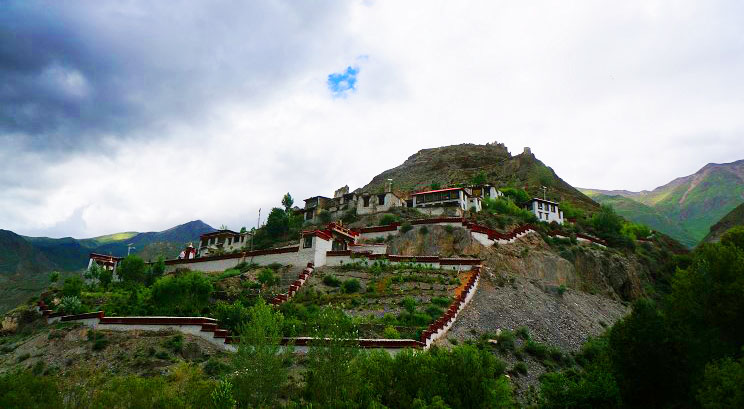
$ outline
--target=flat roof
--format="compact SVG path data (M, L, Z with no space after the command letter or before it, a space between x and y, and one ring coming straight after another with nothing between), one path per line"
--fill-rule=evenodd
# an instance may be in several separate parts
M536 201L548 203L552 204L559 205L559 203L544 199L538 198L532 198L526 203L532 203L530 202Z
M449 188L434 190L419 192L413 193L411 194L412 196L417 195L432 193L447 191L462 190L464 191L464 188L463 188L457 187L459 188ZM465 192L466 194L468 193L466 192Z
M222 235L239 235L242 233L236 232L228 229L226 230L220 230L213 232L203 234L199 237L215 236Z
M102 254L98 253L90 253L89 257L92 258L101 258L117 260L121 260L124 258L115 256Z
M304 201L308 201L313 199L320 198L331 200L333 199L331 198L330 198L322 196L315 196L302 200Z

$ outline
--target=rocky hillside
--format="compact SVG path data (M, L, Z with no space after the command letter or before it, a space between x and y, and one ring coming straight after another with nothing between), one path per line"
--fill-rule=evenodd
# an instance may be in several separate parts
M524 187L532 195L542 195L541 185L548 187L547 195L549 199L571 202L582 208L593 209L597 206L595 202L560 178L555 172L540 161L527 149L523 153L512 156L503 144L494 143L484 145L462 144L422 150L411 156L401 165L375 176L369 184L361 189L365 191L378 191L384 189L387 179L393 179L393 190L403 193L426 188L435 182L444 187L470 182L479 173L484 173L487 181L499 187L507 186Z
M744 203L735 208L710 228L708 235L704 238L703 242L718 242L723 234L732 227L739 226L744 226Z
M657 229L687 244L694 240L694 244L701 241L709 232L710 227L741 203L744 203L744 159L735 162L722 164L710 163L694 174L676 179L651 191L634 192L623 190L609 191L598 189L583 189L583 191L601 203L617 201L613 196L621 196L645 205L655 210L659 217L668 219L680 229L672 229L662 226ZM646 212L639 212L634 208L620 208L615 209L623 216L634 221L643 222Z

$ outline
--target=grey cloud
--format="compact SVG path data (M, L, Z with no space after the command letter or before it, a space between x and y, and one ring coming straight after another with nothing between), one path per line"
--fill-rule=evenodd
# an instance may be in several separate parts
M4 4L0 19L0 134L11 135L27 151L65 151L81 149L104 136L127 137L143 134L170 120L194 120L208 114L211 106L223 102L259 103L279 90L311 60L323 54L323 50L334 46L315 39L317 32L332 30L335 21L343 18L345 3L332 1L307 3L272 1L243 2L235 1L203 2L129 2L124 5L83 2L12 1Z

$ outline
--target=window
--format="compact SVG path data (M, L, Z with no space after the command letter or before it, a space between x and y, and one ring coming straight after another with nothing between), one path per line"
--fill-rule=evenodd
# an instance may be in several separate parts
M313 211L311 210L307 211L306 210L305 216L305 220L311 220L313 217Z
M538 202L538 209L543 209L543 207L542 202Z
M378 205L382 205L381 206L385 204L385 196L387 195L381 194L383 195L378 195Z
M304 236L303 247L304 248L311 248L312 246L312 241L313 237L311 236L306 236L305 238Z
M201 240L201 247L206 247L208 244L208 239L207 241L203 240Z
M232 238L227 238L227 244L228 246L231 245L232 241Z
M369 207L369 203L370 197L368 196L364 196L363 199L363 206L365 207Z
M542 219L542 212L538 212L538 218L541 219Z

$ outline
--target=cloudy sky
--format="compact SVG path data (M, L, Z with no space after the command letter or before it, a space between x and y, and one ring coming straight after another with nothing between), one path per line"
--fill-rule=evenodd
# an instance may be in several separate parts
M398 165L419 149L461 143L504 142L513 154L527 147L573 186L639 190L652 188L695 171L707 163L744 159L744 3L737 1L432 1L95 1L8 1L0 4L0 227L29 235L86 237L120 231L157 231L194 219L235 228L255 225L258 209L276 206L289 190L298 201L315 194L331 195L340 186L360 187L384 170Z

